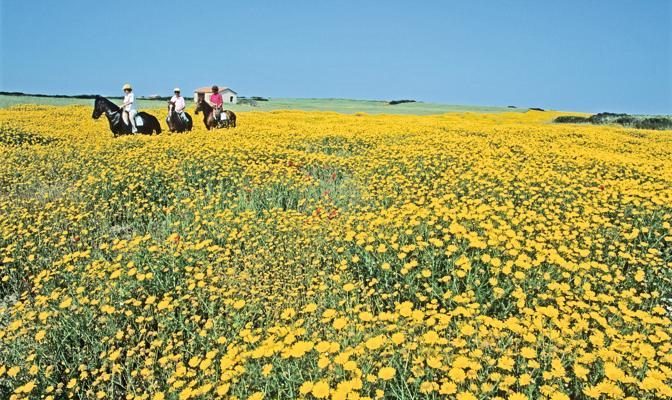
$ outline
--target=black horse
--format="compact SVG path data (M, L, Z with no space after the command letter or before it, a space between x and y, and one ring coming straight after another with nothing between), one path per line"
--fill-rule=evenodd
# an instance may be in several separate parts
M213 107L208 104L204 99L198 99L195 113L197 114L202 111L204 115L203 121L205 125L208 130L215 128L230 127L236 127L236 114L229 110L223 110L221 113L227 117L224 120L215 118L215 113Z
M186 112L184 112L187 122L182 119L174 109L174 105L170 104L168 106L168 116L166 117L166 121L169 128L170 132L177 132L179 133L192 130L193 124L192 117Z
M132 125L124 123L120 108L111 101L101 96L96 96L93 109L92 118L97 119L104 113L108 120L111 130L115 137L119 135L128 134L132 134ZM142 124L136 124L138 133L146 134L161 133L161 128L157 118L145 112L140 112L137 114L142 120Z

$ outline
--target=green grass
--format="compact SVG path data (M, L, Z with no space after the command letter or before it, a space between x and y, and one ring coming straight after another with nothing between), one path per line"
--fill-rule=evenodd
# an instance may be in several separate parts
M441 114L451 112L525 112L528 108L521 108L511 109L506 107L459 105L451 105L421 102L390 105L385 101L364 100L308 98L304 99L284 98L273 98L268 101L258 101L256 107L240 104L226 106L233 111L263 111L286 110L321 111L330 111L350 114L360 112L372 114L409 114L420 115ZM0 95L0 109L20 104L59 105L92 105L94 100L86 99L58 98L45 97ZM161 108L165 106L165 102L160 100L138 100L140 109ZM190 98L188 104L188 111L193 113L194 105Z

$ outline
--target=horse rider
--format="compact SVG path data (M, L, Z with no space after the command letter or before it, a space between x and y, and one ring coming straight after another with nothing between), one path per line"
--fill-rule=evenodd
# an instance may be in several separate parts
M185 112L186 104L184 97L181 96L180 92L180 88L175 87L174 90L174 94L169 101L169 103L173 108L173 109L178 115L184 123L188 122Z
M137 116L137 111L134 94L132 92L132 88L130 84L126 83L122 88L125 94L124 98L123 103L120 107L122 110L122 118L125 124L129 124L129 118L132 129L132 133L137 133L137 129L135 119L136 114Z
M223 99L220 93L219 94L219 89L217 85L213 85L211 89L213 93L210 97L209 102L212 107L213 107L216 121L219 121L223 106Z

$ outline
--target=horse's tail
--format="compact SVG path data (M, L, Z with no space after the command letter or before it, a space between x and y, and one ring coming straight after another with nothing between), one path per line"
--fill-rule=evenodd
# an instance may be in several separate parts
M191 131L193 127L193 120L191 116L187 113L185 112L188 122L187 121L186 127L187 131Z
M235 113L231 111L230 114L231 114L230 116L232 124L235 129L236 125L236 115Z
M161 127L159 121L156 117L152 117L154 121L155 127L154 131L155 130L157 134L160 134L161 132Z

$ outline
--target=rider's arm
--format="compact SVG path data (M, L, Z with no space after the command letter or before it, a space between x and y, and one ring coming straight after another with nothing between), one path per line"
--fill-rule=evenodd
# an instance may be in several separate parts
M128 102L124 102L120 107L121 108L123 108L129 105L134 103L134 96L132 96L131 99L132 100Z

